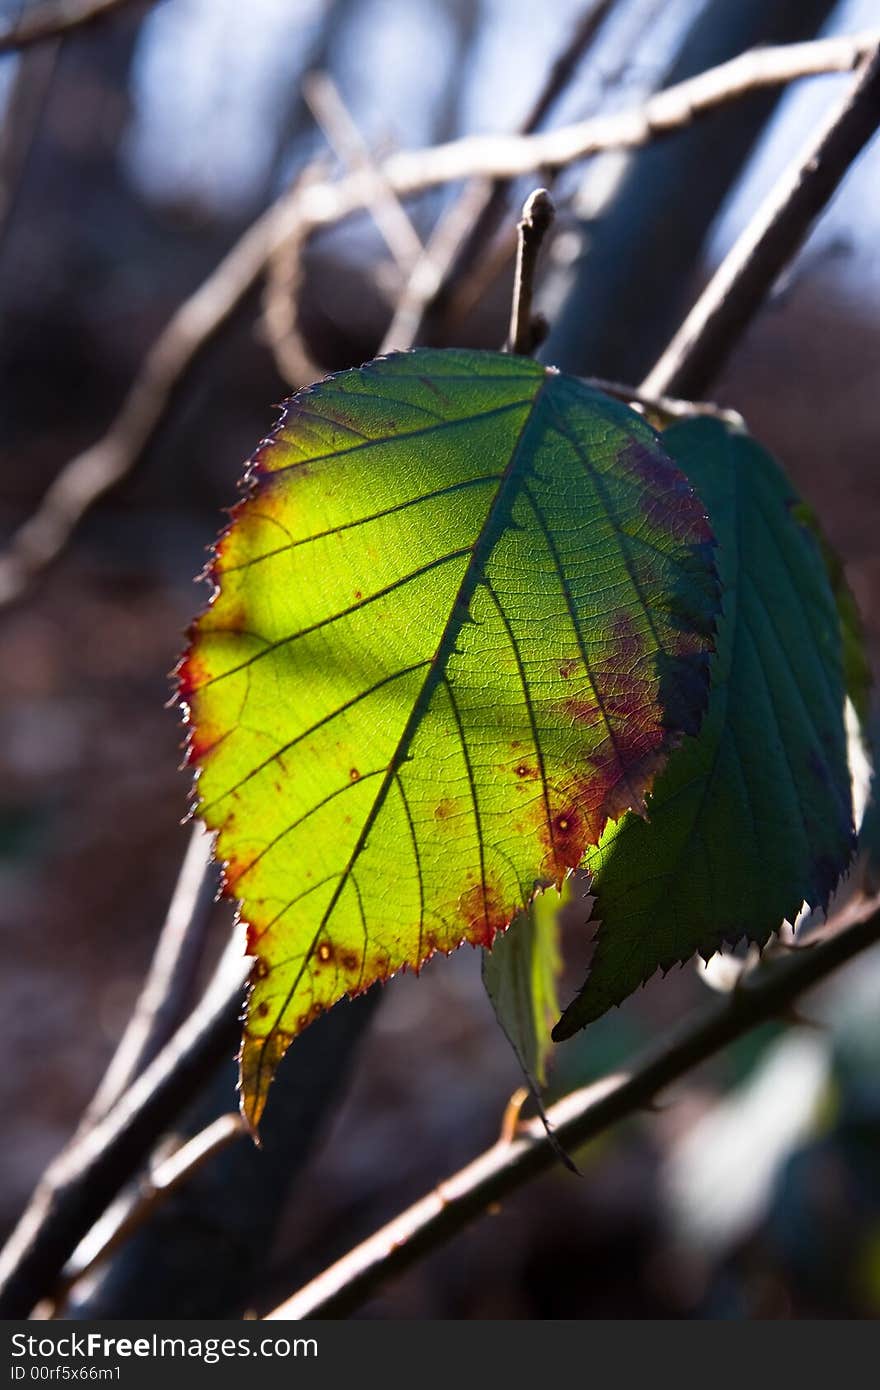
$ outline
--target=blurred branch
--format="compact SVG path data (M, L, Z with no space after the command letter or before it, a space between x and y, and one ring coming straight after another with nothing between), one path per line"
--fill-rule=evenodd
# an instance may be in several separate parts
M69 0L46 0L46 3L29 6L22 17L16 20L0 22L0 55L17 51L41 42L66 35L75 30L112 16L115 12L133 3L133 0L83 0L79 3L73 3ZM156 0L137 0L142 5L154 4Z
M880 44L875 40L872 56L867 57L863 73L840 107L834 110L804 153L779 180L724 261L641 388L647 395L662 393L699 394L723 364L749 322L808 235L817 217L829 202L855 159L880 127Z
M4 553L0 554L0 608L16 600L32 578L46 568L63 549L83 514L136 465L155 435L187 371L215 337L258 280L277 241L278 216L296 207L296 193L283 197L255 222L195 293L179 307L150 350L113 423L103 438L67 463L46 492L33 515L14 533ZM295 219L283 228L289 236Z
M464 191L459 200L463 212L467 212L467 230L455 255L433 296L441 305L454 294L458 285L470 272L476 260L484 257L493 237L504 217L511 180L505 177ZM553 62L543 86L520 127L520 134L529 135L538 129L572 78L608 16L615 7L617 0L593 0L587 11L577 23L566 45Z
M304 98L335 153L349 172L361 172L367 179L370 193L369 210L398 268L403 286L402 299L413 281L418 285L422 275L430 276L433 284L432 252L423 245L407 213L376 161L347 109L331 76L317 71L306 76L303 85ZM298 324L298 302L303 280L303 255L313 228L307 223L298 226L269 259L263 317L265 332L280 374L293 387L304 385L322 375L309 353ZM317 181L323 166L317 162L307 167L296 183L300 188Z
M804 992L827 978L834 970L880 940L880 913L874 900L873 913L814 948L791 955L754 973L740 988L667 1037L629 1074L610 1077L566 1097L548 1110L547 1119L557 1142L570 1152L652 1105L661 1092L726 1046L763 1023L781 1017ZM342 1317L374 1293L381 1284L448 1239L497 1202L555 1164L556 1151L539 1118L522 1125L512 1140L505 1136L480 1157L439 1186L269 1314L270 1320Z
M284 195L255 221L202 285L177 311L151 349L113 424L103 438L64 466L33 514L12 537L0 560L0 608L19 598L31 580L57 558L84 513L135 466L153 438L188 370L257 282L274 252L295 234L303 236L337 222L369 204L373 177L360 171L333 182L312 184ZM379 165L388 184L400 196L473 176L509 177L545 166L559 167L606 149L640 146L691 124L698 116L756 90L817 73L850 71L877 48L878 34L865 35L756 50L657 94L640 107L537 135L470 137L426 150L397 152Z
M469 136L431 149L397 152L383 162L383 172L399 194L415 192L430 186L472 177L512 178L542 168L557 169L606 150L641 147L662 136L686 129L698 118L753 93L810 76L853 71L877 46L880 30L862 34L752 50L694 77L661 91L635 107L538 134Z
M408 276L423 251L421 240L393 188L374 158L359 129L345 105L336 85L326 72L314 72L306 76L303 82L303 92L310 109L332 148L348 171L362 173L367 180L369 195L365 203L403 277Z
M546 293L555 306L551 332L538 357L573 372L628 382L640 381L672 337L690 306L695 269L701 262L708 233L733 189L740 184L745 166L780 102L781 88L752 91L737 107L718 108L709 118L689 123L674 140L654 141L582 171L567 226L566 248L547 271ZM660 68L647 78L652 93L678 89L744 54L767 51L763 44L791 45L814 40L838 0L702 0L699 5L686 5L682 31Z
M440 216L419 259L415 264L399 298L394 313L379 350L380 354L412 348L418 339L423 318L430 303L435 298L451 269L460 247L484 198L486 185L484 179L470 185Z
M296 389L320 378L322 371L310 354L299 324L299 303L304 281L304 253L313 229L308 223L300 223L268 258L263 303L262 329L280 376L291 387ZM305 168L294 183L294 191L303 189L323 177L323 164L317 161Z
M91 1125L108 1113L131 1084L157 1056L182 1020L203 951L206 929L217 891L217 876L212 870L211 837L198 821L194 826L145 983L135 1005L134 1011L101 1083L83 1118L83 1125Z
M92 1230L65 1270L54 1292L55 1301L63 1299L74 1285L107 1260L152 1216L160 1204L176 1191L228 1144L248 1134L247 1126L240 1114L236 1112L221 1115L197 1134L151 1168L147 1177L141 1181L131 1199L124 1203L121 1211L110 1208Z
M236 936L225 954L211 987L187 1021L106 1116L73 1138L45 1172L27 1208L0 1255L0 1318L27 1317L38 1301L51 1292L66 1261L106 1207L145 1160L160 1135L201 1088L223 1057L233 1053L239 1040L239 1014L250 965Z

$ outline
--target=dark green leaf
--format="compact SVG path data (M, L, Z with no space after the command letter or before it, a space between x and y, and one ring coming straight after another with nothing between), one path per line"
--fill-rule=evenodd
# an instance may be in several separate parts
M815 537L796 517L797 500L779 467L755 441L712 420L694 420L667 430L663 441L705 501L718 539L723 596L708 711L698 737L688 739L670 761L648 800L649 821L628 815L608 827L597 847L588 851L583 865L593 874L594 915L600 923L594 959L584 989L564 1013L553 1035L564 1039L628 995L656 971L745 938L762 945L784 919L793 920L804 902L822 908L853 853L853 828L844 718L845 689L840 624L831 585Z

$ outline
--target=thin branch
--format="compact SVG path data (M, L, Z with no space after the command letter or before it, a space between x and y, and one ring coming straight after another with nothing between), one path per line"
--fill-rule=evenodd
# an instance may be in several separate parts
M699 395L722 366L747 325L803 243L820 213L832 198L851 165L880 126L880 44L876 43L853 90L822 126L818 135L771 191L640 388L646 394Z
M422 253L422 242L394 189L375 160L357 125L351 116L332 78L326 72L313 72L303 79L303 95L318 124L343 165L351 172L361 172L368 180L370 195L366 205L404 279L408 277Z
M212 341L256 283L277 240L274 234L282 213L293 205L284 197L255 222L192 297L177 310L149 353L119 412L104 437L68 462L47 490L33 515L15 532L0 559L0 608L16 600L30 581L58 556L85 512L134 467L154 437L187 371Z
M531 193L524 204L522 217L517 226L518 237L517 254L507 351L521 355L530 355L546 334L546 324L535 319L532 312L533 293L537 262L541 247L555 217L555 207L547 189L539 188Z
M438 299L445 300L453 295L478 258L482 259L504 217L511 180L507 178L483 184L475 191L467 188L459 201L468 217L468 226L455 257L436 292ZM520 127L520 134L529 135L538 129L572 78L618 0L595 0L577 23L568 41L551 66L544 84Z
M585 385L626 403L640 406L652 413L668 420L686 419L698 416L720 420L736 429L745 429L745 422L741 414L733 409L722 407L710 402L686 400L670 396L648 394L641 388L592 377L580 377Z
M539 134L470 136L423 151L397 151L381 165L385 175L399 194L415 192L426 187L470 177L513 178L543 168L556 169L608 150L643 147L657 138L688 128L696 119L756 92L781 86L804 77L854 71L877 47L880 31L874 30L861 34L751 50L696 76L659 92L634 107Z
M304 254L312 232L311 226L305 224L297 227L268 259L263 303L262 329L280 375L293 389L317 380L322 374L321 368L311 356L300 326L299 317L300 297L305 279ZM294 189L302 189L323 177L323 164L316 162L305 168L295 181Z
M232 1055L239 1041L239 1017L249 965L236 934L205 997L172 1039L106 1117L75 1137L46 1170L27 1208L0 1255L0 1318L24 1318L55 1284L64 1265L112 1199L139 1168L161 1134L199 1090L221 1059Z
M607 1131L610 1127L652 1105L660 1093L701 1063L761 1024L780 1017L805 991L825 980L834 970L880 940L880 912L873 903L874 913L810 950L796 953L755 973L741 987L668 1036L629 1074L611 1077L572 1094L550 1108L547 1117L559 1143L570 1152ZM443 1183L269 1314L270 1320L342 1317L370 1297L386 1280L459 1231L490 1207L556 1163L556 1153L539 1119L522 1126L512 1141L505 1136L491 1149Z
M303 235L345 219L370 201L370 178L359 172L332 183L318 184L286 194L257 219L197 291L177 311L150 351L116 418L102 439L65 465L31 517L15 532L0 559L0 608L18 599L31 581L59 555L84 513L135 466L156 434L185 375L255 285L274 252L293 235ZM400 196L471 177L506 177L530 172L542 166L560 167L604 150L639 146L687 126L698 116L762 88L778 86L804 76L853 70L877 46L878 35L873 34L753 51L654 96L640 107L533 136L470 137L426 150L397 152L380 165L386 183Z
M241 1115L237 1112L223 1114L164 1159L152 1166L147 1177L139 1183L134 1194L119 1207L109 1208L80 1244L63 1273L54 1294L55 1303L65 1298L74 1285L116 1253L125 1242L142 1227L164 1201L182 1186L212 1158L234 1141L247 1135L247 1127Z
M440 217L398 300L394 315L381 344L380 354L412 348L417 341L426 310L437 295L450 272L463 240L485 199L486 180L472 182Z
M115 12L132 3L132 0L80 0L80 4L67 0L47 0L43 4L31 6L21 18L0 24L0 55L21 50L37 43L66 35L75 30L112 16ZM140 0L140 4L153 4L156 0Z
M216 898L217 876L212 870L211 838L200 823L195 823L147 977L131 1017L103 1079L83 1118L83 1124L91 1125L108 1113L127 1089L161 1051L182 1019L203 951L206 927Z

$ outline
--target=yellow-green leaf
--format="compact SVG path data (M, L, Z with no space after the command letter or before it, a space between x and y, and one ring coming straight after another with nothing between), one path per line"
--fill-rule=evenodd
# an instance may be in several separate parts
M239 898L255 964L242 1053L243 1107L257 1124L275 1067L294 1036L334 1001L466 941L487 947L531 898L536 882L559 883L613 816L637 808L672 743L698 726L706 698L707 662L717 603L711 536L703 508L646 423L630 410L529 359L486 353L424 351L393 356L328 380L291 398L280 425L251 462L249 493L215 548L213 602L196 624L178 678L192 728L189 756L198 769L197 810L214 832L228 894Z

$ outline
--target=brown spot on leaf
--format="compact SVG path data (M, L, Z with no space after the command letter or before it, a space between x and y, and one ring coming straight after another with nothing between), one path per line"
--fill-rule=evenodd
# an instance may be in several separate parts
M525 763L521 763L516 766L515 772L518 778L525 780L537 780L540 776L539 769Z
M464 924L466 938L471 944L491 947L497 934L506 930L514 913L504 902L496 885L490 880L485 884L478 882L464 892L459 899L459 914Z
M349 776L351 781L354 782L360 779L360 773L358 767L353 767L350 769Z
M582 665L580 657L575 657L566 660L559 665L559 673L562 678L568 680L575 674Z
M322 941L317 948L316 955L318 960L323 963L327 963L333 958L334 952L331 943L327 941Z

